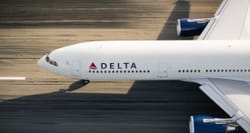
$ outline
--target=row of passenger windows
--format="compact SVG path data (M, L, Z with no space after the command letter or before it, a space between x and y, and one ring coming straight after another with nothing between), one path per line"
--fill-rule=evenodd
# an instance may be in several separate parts
M150 73L150 70L111 70L113 71L109 70L89 70L89 73Z
M181 73L191 72L198 73L196 72L200 73L202 71L198 69L199 70L195 69L194 70L190 69L192 70L188 69L184 70L185 69L181 70L178 70L179 73Z
M250 72L250 69L206 69L205 72L207 72L208 74L208 72L212 73L219 72ZM202 71L199 69L181 69L177 71L180 73L199 73Z

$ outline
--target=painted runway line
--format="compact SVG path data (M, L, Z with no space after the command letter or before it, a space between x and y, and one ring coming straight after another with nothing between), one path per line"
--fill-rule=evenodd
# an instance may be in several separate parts
M0 81L3 80L26 80L26 77L0 77Z

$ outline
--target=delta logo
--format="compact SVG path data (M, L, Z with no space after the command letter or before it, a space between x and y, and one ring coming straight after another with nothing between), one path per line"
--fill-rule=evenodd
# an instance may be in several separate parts
M97 68L94 62L92 62L89 67L89 69L96 70L94 69L98 69Z
M99 68L104 70L105 69L137 69L136 63L135 62L129 63L131 62L124 62L120 63L122 62L115 63L113 62L109 63L105 63L103 62L99 64L98 67ZM92 62L89 67L89 69L94 70L98 69L97 68L97 67L94 62Z

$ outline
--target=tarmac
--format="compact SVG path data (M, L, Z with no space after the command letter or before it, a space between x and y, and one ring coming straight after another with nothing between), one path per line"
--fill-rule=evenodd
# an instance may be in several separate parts
M26 76L26 81L0 81L0 132L5 133L30 132L42 133L47 132L56 132L65 133L70 132L79 133L85 132L97 133L101 132L128 133L189 133L188 123L190 115L197 114L205 114L223 117L227 117L226 113L221 110L218 106L199 90L199 85L180 81L128 81L98 82L92 81L86 85L77 79L73 79L49 73L41 68L36 64L38 59L43 55L57 48L81 42L91 41L114 40L167 40L194 39L191 37L181 38L176 36L176 19L189 17L196 18L211 17L217 9L222 0L191 0L189 1L161 0L46 0L0 0L0 77L5 76Z

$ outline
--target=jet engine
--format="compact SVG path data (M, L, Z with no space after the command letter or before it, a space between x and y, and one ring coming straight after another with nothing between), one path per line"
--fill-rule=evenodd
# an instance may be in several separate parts
M189 127L190 129L190 133L226 133L231 131L235 131L237 126L232 119L226 119L216 118L211 116L203 115L195 115L190 117Z
M210 19L210 18L193 19L187 18L182 18L177 20L177 35L180 36L191 36L200 35L208 23Z

